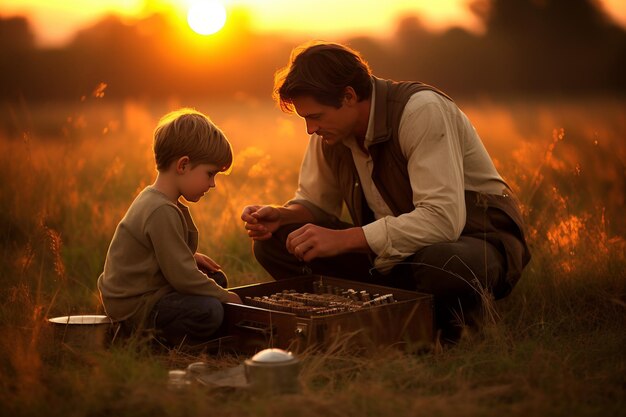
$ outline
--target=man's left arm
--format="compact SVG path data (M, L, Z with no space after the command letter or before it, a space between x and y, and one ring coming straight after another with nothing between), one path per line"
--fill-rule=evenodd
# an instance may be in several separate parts
M425 246L442 242L450 242L458 239L465 223L463 152L462 145L454 124L457 116L450 104L439 102L439 97L423 102L409 102L402 117L399 133L401 147L406 156L415 210L397 217L388 216L364 226L363 230L366 241L376 255L375 266L383 272Z

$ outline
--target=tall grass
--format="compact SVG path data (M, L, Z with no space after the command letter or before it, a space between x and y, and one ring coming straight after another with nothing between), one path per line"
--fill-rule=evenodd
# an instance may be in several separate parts
M523 201L533 259L516 289L508 298L494 304L497 317L478 334L468 334L456 348L415 355L385 349L355 357L340 345L332 351L303 353L302 389L299 394L280 397L258 397L246 391L193 386L181 393L166 390L166 371L201 359L217 370L240 363L243 357L185 353L177 350L156 352L138 341L99 352L69 350L53 343L45 318L58 315L102 312L95 287L114 228L138 191L153 180L155 174L150 147L152 130L159 117L168 109L191 105L209 114L233 142L236 161L231 175L217 178L217 187L191 209L201 234L199 247L222 265L234 286L271 279L255 262L238 214L245 204L286 201L293 193L306 136L301 120L283 115L269 104L242 97L227 103L112 103L93 97L79 103L40 105L6 103L0 172L0 276L0 415L198 415L202 414L278 416L357 415L617 415L624 412L626 385L626 321L626 218L623 213L626 185L625 104L603 98L592 102L543 101L473 102L463 106L479 131L499 169Z

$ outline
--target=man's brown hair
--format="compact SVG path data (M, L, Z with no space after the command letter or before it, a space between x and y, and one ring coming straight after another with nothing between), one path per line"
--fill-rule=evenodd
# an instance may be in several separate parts
M290 113L294 112L292 100L300 96L311 96L319 103L337 108L341 107L346 87L350 86L355 90L359 101L370 98L372 92L371 71L366 61L361 57L359 53L344 45L333 43L314 42L301 45L293 50L290 57L289 65L275 72L273 96L283 111Z

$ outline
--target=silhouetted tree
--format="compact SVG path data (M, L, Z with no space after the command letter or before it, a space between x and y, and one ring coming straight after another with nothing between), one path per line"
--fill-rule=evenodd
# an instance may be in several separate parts
M528 91L537 90L550 90L562 92L584 92L596 89L620 88L615 66L623 64L626 53L626 36L623 30L614 24L594 0L493 0L483 15L486 31L484 47L492 49L502 63L508 66L507 72L511 75L511 82L516 84L514 90Z
M29 50L34 48L34 37L27 19L21 16L4 18L0 15L0 50L4 51L11 50Z
M14 17L4 18L0 15L0 73L2 80L0 83L0 96L16 95L17 91L16 86L26 84L32 75L32 56L34 52L34 37L27 19L23 17Z
M460 28L452 28L442 33L434 33L426 29L419 16L407 15L399 17L393 39L388 40L363 35L346 41L361 52L378 75L388 78L425 81L455 96L466 94L577 94L595 92L626 93L626 32L610 20L595 0L474 0L469 7L484 22L485 32L479 35ZM219 36L207 38L192 37L161 14L130 22L115 16L107 16L95 24L78 32L70 44L63 48L37 49L26 18L0 19L0 98L64 98L77 99L88 94L102 81L108 84L107 95L114 97L137 96L153 97L180 96L231 96L238 92L270 96L274 71L286 64L290 49L300 41L276 35L260 35L252 31L247 11L240 9L231 15Z

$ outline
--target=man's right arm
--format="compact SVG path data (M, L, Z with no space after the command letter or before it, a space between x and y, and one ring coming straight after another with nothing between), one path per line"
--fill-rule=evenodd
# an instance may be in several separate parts
M295 203L287 206L277 207L281 215L281 226L284 225L296 223L309 223L314 221L314 217L312 213L305 205Z

